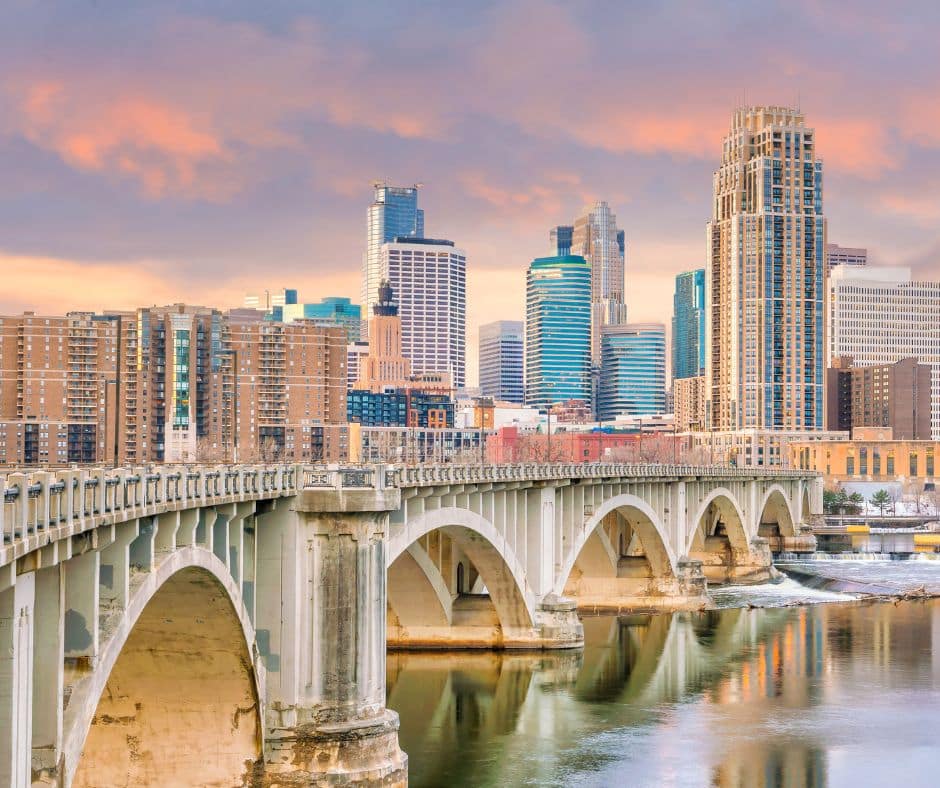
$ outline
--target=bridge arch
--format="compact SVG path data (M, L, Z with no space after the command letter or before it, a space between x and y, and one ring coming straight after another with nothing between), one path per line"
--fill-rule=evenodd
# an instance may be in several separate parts
M387 558L391 581L398 561L409 548L425 536L435 531L440 531L452 539L475 567L488 591L499 622L504 631L530 629L535 625L535 603L525 578L524 568L505 539L486 518L473 511L457 507L443 507L424 512L408 519L403 528L391 527ZM394 590L390 588L389 598L394 597ZM400 611L394 611L400 618Z
M635 495L624 493L611 498L600 505L577 534L574 542L565 554L561 570L556 579L555 594L564 595L565 587L582 552L606 517L613 512L618 512L627 518L635 531L654 577L676 578L677 563L660 517L645 500Z
M796 536L796 520L793 514L789 497L785 489L780 484L772 484L762 498L758 511L758 527L775 524L781 536Z
M734 494L727 487L717 487L710 491L699 506L691 521L691 527L686 546L686 553L691 552L695 540L703 525L707 525L703 521L710 508L714 505L726 529L726 535L734 551L747 552L750 546L750 540L744 514ZM705 536L712 536L706 532Z
M65 783L78 787L118 784L179 784L230 785L235 774L249 774L262 751L264 674L253 654L254 630L237 585L220 559L203 547L180 547L144 577L101 649L97 666L87 676L75 681L64 719Z

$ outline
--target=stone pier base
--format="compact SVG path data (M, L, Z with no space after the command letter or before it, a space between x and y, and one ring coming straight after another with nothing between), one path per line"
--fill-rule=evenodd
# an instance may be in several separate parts
M385 709L379 717L335 724L301 724L292 729L276 729L269 732L265 750L264 767L255 784L267 788L285 786L407 786L407 756L398 746L398 714Z
M485 595L465 595L454 604L453 625L427 626L402 626L389 622L386 639L388 648L394 650L518 649L544 650L578 648L583 646L583 627L577 614L577 606L574 600L549 595L537 608L533 627L505 627L501 625L492 604Z
M580 577L570 581L565 593L575 597L578 609L595 612L626 612L656 610L670 611L707 609L713 606L707 592L707 583L700 560L683 559L678 562L676 577L651 578L646 560L632 562L629 558L622 558L618 570L619 577Z
M813 553L817 551L817 541L815 535L810 531L805 531L795 536L771 536L767 538L771 550L773 554L786 553Z
M711 585L734 584L758 584L772 582L780 578L780 574L773 566L772 553L768 539L761 537L753 537L749 551L733 550L728 540L720 537L709 537L705 543L705 552L695 553L695 558L701 561L703 573Z

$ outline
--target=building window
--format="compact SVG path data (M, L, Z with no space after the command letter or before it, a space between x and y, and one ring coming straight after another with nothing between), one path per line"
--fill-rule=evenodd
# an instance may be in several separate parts
M895 459L894 452L892 451L888 453L886 461L886 473L889 477L893 477L895 473Z
M926 454L926 477L933 477L934 473L934 454L933 449L927 449Z
M912 451L909 455L909 475L912 477L916 477L919 475L918 462L918 457L917 453Z
M873 469L872 471L874 476L879 476L881 473L881 459L880 454L878 450L873 450L872 463Z
M846 461L846 474L851 476L855 474L855 460L854 456L847 456Z
M868 449L863 447L859 449L859 469L860 475L867 475L868 471Z

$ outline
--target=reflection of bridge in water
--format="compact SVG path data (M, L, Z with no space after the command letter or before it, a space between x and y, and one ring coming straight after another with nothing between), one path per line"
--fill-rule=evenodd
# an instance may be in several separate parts
M539 777L526 772L525 779L557 779L557 775L578 769L576 741L609 730L644 730L661 722L662 709L698 698L723 705L723 712L745 727L754 723L755 705L779 696L795 706L812 705L812 692L804 678L818 674L822 667L817 658L823 630L819 620L795 609L755 609L586 617L584 652L513 653L509 652L395 652L388 656L388 706L399 712L402 720L401 745L412 757L412 778L414 785L468 784L452 753L476 751L469 759L491 765L493 773L474 773L476 781L497 783L509 779L500 769L510 768L518 748L545 748L545 774ZM819 756L796 741L779 752L768 752L769 745L748 745L736 756L732 753L716 767L712 783L723 786L762 785L753 772L757 764L778 758L781 774L797 773ZM796 658L798 679L785 675L782 660Z

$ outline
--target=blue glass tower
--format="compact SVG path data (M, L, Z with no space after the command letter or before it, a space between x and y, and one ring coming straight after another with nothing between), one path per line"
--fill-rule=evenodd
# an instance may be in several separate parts
M613 420L619 415L643 415L664 413L666 406L666 356L665 325L657 323L638 323L603 327L601 338L601 371L598 394L598 417L602 420Z
M424 211L418 208L418 185L403 187L390 186L383 182L375 182L373 202L368 211L367 234L367 248L364 260L361 305L364 319L368 319L377 300L379 286L381 282L381 245L401 236L424 238Z
M289 321L301 319L314 320L326 325L339 325L346 329L348 343L356 342L360 340L361 310L360 305L351 303L350 298L338 297L328 297L317 303L289 304L284 306L283 313L283 319Z
M582 256L568 255L533 259L527 272L525 403L543 410L558 402L573 399L591 402L591 269Z
M698 269L677 275L675 280L674 309L672 321L672 375L673 379L695 377L704 374L705 364L705 321L706 317L705 302L705 269Z

